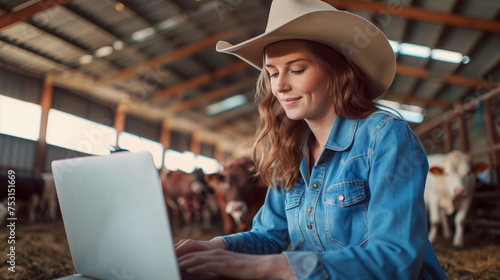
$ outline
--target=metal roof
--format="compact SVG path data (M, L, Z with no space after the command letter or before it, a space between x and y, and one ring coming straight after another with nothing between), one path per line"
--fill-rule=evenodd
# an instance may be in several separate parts
M270 0L7 0L0 0L0 66L18 69L42 77L50 73L57 85L74 89L111 104L130 99L142 106L131 106L129 113L153 120L172 119L171 127L217 134L232 141L245 140L254 135L256 123L256 108L253 102L253 86L259 72L233 57L216 53L214 47L218 39L237 43L259 34L265 29ZM468 63L451 63L397 54L397 76L384 98L421 106L428 112L423 123L452 108L456 102L466 101L498 86L500 82L500 0L395 0L372 1L346 0L325 0L341 10L347 10L371 20L385 33L390 40L458 52L470 58ZM235 94L243 94L250 100L246 105L209 118L205 112L206 106ZM83 59L93 59L86 64Z

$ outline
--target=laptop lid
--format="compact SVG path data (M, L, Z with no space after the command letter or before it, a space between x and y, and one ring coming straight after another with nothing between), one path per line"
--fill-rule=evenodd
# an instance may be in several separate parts
M152 155L147 152L134 153L122 152L104 156L92 156L52 161L52 168L63 220L75 269L80 274L99 279L181 279L174 250L172 237L158 172L154 165Z

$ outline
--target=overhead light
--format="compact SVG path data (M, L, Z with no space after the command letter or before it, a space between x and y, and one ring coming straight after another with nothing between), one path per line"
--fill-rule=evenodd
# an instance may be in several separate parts
M418 57L425 58L430 58L434 60L437 60L452 63L461 63L466 64L470 62L470 57L469 57L457 52L440 49L432 49L426 46L419 45L407 43L399 43L398 41L388 40L394 52L399 54Z
M389 41L389 42L392 48L395 53L399 52L400 47L400 43L396 41L390 40Z
M431 49L429 47L418 45L407 43L401 43L399 46L399 53L405 55L419 57L423 58L427 58L429 57L431 53Z
M118 51L122 49L123 49L124 45L124 43L122 41L118 40L114 42L113 41L113 46L114 50Z
M80 65L87 65L93 62L93 56L91 55L83 55L83 56L79 58L79 61Z
M143 29L135 32L131 35L132 39L138 42L141 42L147 39L153 35L154 35L155 31L156 30L152 27L148 27L148 28Z
M451 51L440 49L433 49L431 52L431 58L435 60L438 60L446 62L455 63L460 63L462 62L464 57L461 53Z
M219 102L207 106L206 111L208 115L213 116L229 110L240 106L246 103L247 99L245 95L239 94L223 100Z
M160 30L165 30L173 28L177 26L186 21L187 21L188 17L186 14L178 14L157 24L156 27Z
M118 11L122 11L124 8L124 4L119 2L116 4L115 5L115 9Z
M470 57L468 56L464 56L463 59L462 63L464 64L468 64L470 61Z
M421 107L413 105L407 105L398 103L398 102L381 99L376 102L384 106L379 106L380 109L385 110L390 112L391 109L399 113L406 121L416 123L422 123L424 116L424 111ZM389 107L390 109L386 108Z
M113 52L113 48L110 46L103 46L95 51L95 56L98 57L104 57L109 55Z

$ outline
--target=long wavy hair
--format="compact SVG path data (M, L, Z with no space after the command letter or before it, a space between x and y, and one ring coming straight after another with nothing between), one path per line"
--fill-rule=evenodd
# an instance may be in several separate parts
M276 97L272 94L269 74L263 66L256 85L256 100L259 104L260 119L255 142L253 146L253 156L256 172L262 182L268 186L273 187L280 185L285 189L291 189L300 175L299 167L303 156L303 148L310 141L314 141L312 133L309 139L304 139L307 126L305 120L292 120L287 117L285 111ZM338 116L350 119L361 119L366 117L377 110L369 95L370 88L366 77L362 71L335 49L320 43L309 41L305 41L308 49L317 59L320 66L329 78L327 82L326 91L328 95L327 99ZM305 157L309 157L308 152Z

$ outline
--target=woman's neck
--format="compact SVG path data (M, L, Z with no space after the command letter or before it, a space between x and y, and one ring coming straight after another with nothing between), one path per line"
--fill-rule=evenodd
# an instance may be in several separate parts
M337 115L333 114L326 117L320 120L305 120L309 127L316 140L317 145L317 147L318 145L320 150L325 146L327 141L333 124Z

